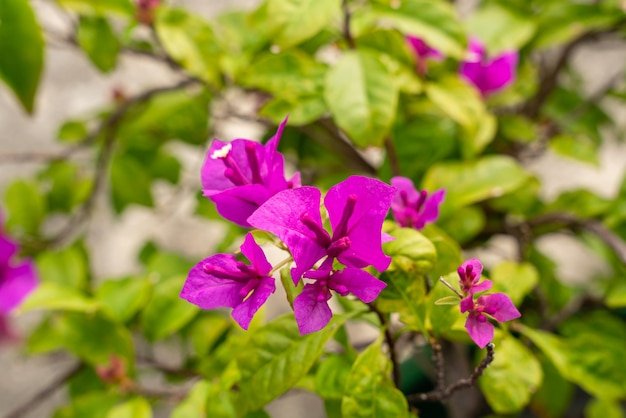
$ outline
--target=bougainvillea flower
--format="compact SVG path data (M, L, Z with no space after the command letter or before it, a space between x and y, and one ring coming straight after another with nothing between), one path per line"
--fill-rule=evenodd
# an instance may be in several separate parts
M15 262L14 257L18 250L18 245L0 232L0 315L7 315L20 305L23 300L38 286L38 276L33 261L28 259ZM0 225L2 221L0 217Z
M483 268L481 263L478 259L474 258L464 262L457 270L459 277L459 282L462 293L466 296L491 289L492 285L492 281L485 279L479 283Z
M431 47L422 39L418 37L414 36L406 36L406 40L409 45L414 53L417 59L417 70L420 75L425 75L427 72L427 60L430 59L437 61L441 61L444 57L442 53L436 49Z
M296 285L304 272L312 268L318 261L327 256L326 264L331 265L333 260L337 259L347 267L361 268L370 265L382 272L389 266L391 259L382 252L382 224L387 213L396 189L381 181L361 176L352 176L329 189L324 200L332 230L332 236L323 227L320 212L321 192L316 188L307 186L278 193L262 205L248 220L252 226L272 233L279 237L290 251L296 264L291 273Z
M358 268L346 268L335 272L327 269L310 270L304 273L304 277L316 281L304 285L303 292L294 299L294 314L300 331L302 335L315 332L325 327L333 315L327 301L331 298L331 289L344 297L350 292L365 303L372 302L387 285L369 273Z
M299 172L291 180L286 180L284 173L284 157L277 149L283 130L287 122L286 118L279 126L277 132L265 145L246 139L236 139L229 143L215 140L209 150L202 169L201 177L203 188L203 194L215 203L218 211L224 218L244 227L250 227L246 220L257 208L273 195L283 190L300 186Z
M502 293L492 293L494 294L482 295L475 302L471 294L461 301L460 308L462 313L469 312L465 325L466 330L472 339L480 348L484 348L494 337L494 326L488 321L487 317L490 317L499 322L503 322L519 318L521 315L507 295Z
M473 84L481 93L485 97L504 88L513 82L515 78L518 59L518 55L517 51L506 51L496 56L489 58L484 46L478 39L470 38L468 58L461 64L460 71L461 76Z
M445 190L441 189L429 195L427 191L423 190L418 192L415 188L411 179L404 177L393 177L390 184L398 189L391 204L392 214L397 223L403 227L411 227L420 230L428 223L435 222L439 215L439 207L445 196Z
M250 261L250 265L237 260L233 254L216 254L203 260L193 267L189 273L180 295L184 299L204 309L227 307L233 308L232 315L234 319L242 328L247 329L253 316L275 290L275 280L269 274L272 268L259 245L255 242L252 235L248 233L241 247L242 254Z

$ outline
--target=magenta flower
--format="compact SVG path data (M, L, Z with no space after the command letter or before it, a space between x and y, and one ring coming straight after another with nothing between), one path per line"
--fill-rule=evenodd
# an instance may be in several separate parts
M417 59L417 70L420 75L425 75L427 72L427 60L430 59L437 61L441 61L444 57L442 53L436 49L431 47L419 37L409 35L405 37L407 42L413 51Z
M333 271L326 269L310 270L304 273L304 277L316 281L304 285L303 292L294 299L294 313L301 335L318 331L326 326L333 315L327 301L331 298L331 289L344 297L350 292L365 303L372 302L387 285L364 270L349 267L338 271Z
M491 281L486 279L479 283L483 268L481 263L478 259L474 258L464 262L457 270L460 279L459 282L461 290L464 296L473 295L473 294L491 289L492 285Z
M14 258L18 250L18 245L0 232L0 315L8 315L37 287L39 280L33 261L28 259L17 261ZM2 221L0 217L0 226Z
M519 318L521 315L507 295L502 293L492 293L494 294L482 295L475 302L471 294L462 300L460 305L461 313L469 312L465 325L466 330L472 339L480 348L484 348L494 337L494 327L487 319L489 316L499 322L503 322Z
M419 230L424 228L426 224L436 221L439 215L439 207L445 196L445 189L440 189L430 195L424 190L418 192L409 178L403 177L393 177L390 184L399 190L394 197L391 206L393 216L396 221L401 227L411 227Z
M499 55L492 58L489 58L483 44L477 38L471 38L469 45L469 57L461 64L460 71L461 76L474 85L481 93L483 98L506 87L514 81L516 74L516 68L518 60L518 55L517 51L506 51Z
M332 230L332 236L323 227L320 212L321 191L314 187L304 187L280 192L273 196L248 218L248 222L256 228L271 232L280 238L290 251L296 266L291 270L293 281L297 284L305 271L310 270L322 257L327 257L323 265L329 268L335 258L348 267L360 268L370 265L382 272L389 266L391 259L382 252L382 224L389 209L395 188L375 179L353 175L344 181L332 187L325 196L324 204L327 209Z
M250 261L250 265L237 260L233 254L216 254L202 261L192 268L179 296L203 309L211 309L221 307L228 307L233 308L232 315L234 319L242 328L247 329L253 316L275 290L275 280L269 274L272 268L259 245L255 242L253 236L248 233L241 247L242 254Z
M226 219L244 227L250 227L246 220L255 210L272 196L280 191L301 186L299 172L289 181L284 178L284 157L277 150L282 132L287 122L287 117L279 126L276 134L265 145L246 139L237 139L229 143L222 142L216 139L209 150L203 166L201 176L204 195L216 204L218 212Z

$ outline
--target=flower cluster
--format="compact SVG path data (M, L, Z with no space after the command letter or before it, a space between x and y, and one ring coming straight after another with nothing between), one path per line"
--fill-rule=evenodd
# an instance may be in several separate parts
M479 39L472 37L470 39L466 58L461 62L459 73L461 77L476 87L484 98L503 89L512 83L516 76L516 69L518 61L518 52L513 50L507 50L495 56L489 56L484 45ZM431 47L418 37L408 35L406 38L417 59L417 70L420 75L424 75L426 71L427 59L440 60L444 58L441 52Z
M299 173L289 180L284 177L284 157L276 150L287 119L265 146L246 139L238 139L226 144L216 140L209 151L202 172L203 193L216 204L219 213L226 219L244 227L252 227L272 233L279 238L290 252L294 265L290 272L295 285L305 282L301 292L293 302L294 315L302 334L318 331L328 323L332 315L328 302L332 296L331 290L343 297L350 293L366 303L373 301L386 285L363 268L372 266L379 271L386 270L392 260L382 252L382 225L396 192L395 188L379 180L358 176L353 176L330 188L323 199L331 231L326 230L320 208L322 193L318 188L300 185ZM216 254L201 261L190 272L181 293L181 297L202 308L231 307L234 320L243 328L247 329L253 316L276 289L272 266L249 232L240 250L250 264L238 260L234 254Z
M478 259L469 259L458 268L459 282L462 298L460 304L461 313L469 313L464 327L472 339L480 348L484 348L494 337L494 327L488 320L488 316L499 322L503 322L518 318L522 316L509 297L503 293L494 293L482 295L475 299L475 294L491 289L493 283L487 279L480 281L483 267Z
M34 263L28 259L18 261L14 258L19 249L17 244L8 237L3 234L0 227L0 344L4 341L13 339L14 336L9 326L8 317L37 286L39 282ZM0 226L3 225L2 219L0 216Z
M398 192L393 199L391 207L393 217L400 226L405 227L411 227L420 230L424 228L427 223L435 222L439 215L439 208L445 196L445 190L441 189L429 195L427 190L417 191L414 186L412 180L405 177L393 177L391 180L391 185L397 188Z

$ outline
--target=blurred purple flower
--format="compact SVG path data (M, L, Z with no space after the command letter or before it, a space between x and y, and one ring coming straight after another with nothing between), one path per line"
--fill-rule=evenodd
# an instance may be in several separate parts
M440 61L444 59L443 54L438 50L431 47L422 39L416 36L407 35L405 38L407 42L413 51L416 57L417 61L417 70L420 75L425 75L427 72L427 60L430 59L437 61Z
M483 268L481 263L478 259L474 258L464 262L457 270L459 277L459 282L461 290L464 296L470 295L491 289L492 285L491 281L486 279L479 283Z
M522 315L516 308L511 300L506 294L500 293L494 293L480 296L475 302L471 294L462 300L460 305L461 313L469 312L465 325L466 330L472 339L480 348L484 348L494 337L494 326L488 321L487 317L490 317L499 322L503 322L518 318Z
M310 270L304 273L304 277L316 281L304 285L303 292L294 299L294 314L300 331L302 335L318 331L326 326L333 315L327 301L331 298L331 289L344 297L350 292L365 303L372 302L386 286L386 284L367 272L358 268L347 268L337 271L326 269Z
M390 184L398 189L391 204L392 214L397 223L403 227L411 227L419 230L424 228L426 224L436 221L439 215L439 207L445 196L445 189L440 189L430 195L424 190L418 192L409 178L403 177L393 177Z
M289 181L284 178L284 157L277 149L283 130L287 122L287 117L278 127L277 133L264 145L247 139L237 139L227 143L218 140L214 140L203 166L201 176L204 195L216 204L218 212L226 219L244 227L249 227L247 219L256 209L272 196L283 190L300 187L300 177L298 172Z
M494 57L489 58L483 44L477 38L471 38L469 44L468 58L461 64L460 71L461 76L473 84L481 93L483 97L487 96L506 87L514 81L516 74L516 68L518 60L518 55L517 51L506 51Z
M211 309L221 307L233 307L232 315L234 319L242 328L247 329L253 316L275 290L275 280L269 274L272 268L259 245L255 242L253 236L248 232L241 247L242 254L250 261L250 265L237 260L233 254L216 254L198 263L189 273L180 295L184 299L204 309Z
M383 271L389 266L391 259L382 252L382 224L391 204L396 189L378 180L360 176L352 176L344 181L332 187L325 196L324 204L328 212L332 231L332 237L323 227L320 211L321 192L316 187L305 187L279 192L262 205L248 220L252 226L272 233L279 237L291 252L296 266L291 270L293 281L297 284L305 271L310 270L322 257L327 257L321 268L330 268L335 258L348 267L360 268L371 265L379 271Z

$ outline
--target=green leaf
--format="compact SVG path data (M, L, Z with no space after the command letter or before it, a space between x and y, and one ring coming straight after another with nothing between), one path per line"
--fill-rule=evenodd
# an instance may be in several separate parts
M317 370L315 377L315 390L323 399L342 399L346 382L352 366L352 362L343 355L332 354L323 360Z
M49 283L44 282L39 285L25 300L18 309L20 312L24 312L41 309L74 311L83 312L95 312L98 308L98 303L88 298L80 292L72 288L63 286L53 282Z
M451 290L437 279L434 283L430 292L424 302L426 327L430 332L436 336L442 335L453 340L469 341L464 325L466 320L465 315L461 314L459 306L460 302L458 296L454 295ZM455 272L447 275L443 278L454 287L458 282L458 274ZM453 296L457 298L457 304L436 304L436 301Z
M19 180L10 184L5 193L5 202L8 213L8 218L6 221L6 227L12 231L20 234L37 235L40 225L45 217L46 207L46 202L36 183L32 181Z
M0 0L1 19L0 24L0 49L3 57L0 61L0 77L14 92L24 108L29 113L33 112L35 97L43 66L44 54L44 42L41 29L38 24L33 11L27 0Z
M452 238L461 243L467 242L481 232L485 226L486 222L486 217L484 213L480 208L473 206L460 208L455 212L455 216L442 219L437 223L439 227L446 231Z
M390 1L380 1L385 5L375 5L374 14L385 23L389 23L398 30L407 35L417 36L423 39L431 46L441 51L447 56L462 58L465 52L465 31L452 6L442 1L418 0L404 0L400 2Z
M285 49L298 44L314 36L324 28L335 15L338 15L340 8L340 0L269 0L267 4L267 10L268 16L271 16L269 23L272 29L277 31L273 40L275 44Z
M131 277L119 280L108 280L102 283L96 291L95 296L100 303L104 312L114 320L120 323L124 323L131 319L146 303L149 299L152 287L149 279L134 277Z
M106 416L106 418L152 418L152 411L150 405L147 400L141 397L135 397L111 409Z
M301 291L304 285L302 281L299 281L298 286L294 285L293 280L291 276L290 268L286 267L280 270L280 274L281 282L285 291L288 303L293 310L293 301L298 295Z
M512 414L521 410L529 403L531 396L538 388L541 383L543 376L540 363L524 345L514 338L508 335L503 335L495 340L496 350L496 356L491 365L485 370L484 375L477 381L491 408L498 414Z
M56 284L62 287L66 287L80 290L85 288L88 280L88 266L85 252L76 246L72 246L55 252L42 252L37 256L36 261L41 280L46 283Z
M193 322L188 329L188 334L191 340L195 355L200 358L207 355L218 342L232 327L232 321L220 313L212 311L203 311Z
M386 271L379 278L387 284L376 300L376 305L380 311L387 313L392 313L396 312L400 314L400 320L405 323L410 330L419 331L425 331L425 301L423 300L426 292L425 287L425 276L414 273L408 274L402 271L399 270L395 271Z
M82 15L114 15L133 16L135 9L130 0L100 0L96 1L90 0L56 0L62 7Z
M178 183L182 165L177 158L162 151L159 151L155 157L151 159L150 166L150 173L152 177L165 180L173 184Z
M73 144L80 142L85 139L88 134L86 123L82 121L76 120L70 120L63 123L60 127L57 133L57 138L60 142Z
M306 375L322 352L325 345L332 337L339 327L348 317L336 315L325 328L317 332L302 336L298 329L293 315L287 315L279 318L258 329L252 334L244 352L237 355L237 360L242 377L240 385L240 397L238 405L242 414L249 411L257 410L287 391Z
M167 53L184 68L192 74L213 85L220 85L219 60L220 51L217 45L214 33L209 23L197 16L181 9L171 9L161 6L157 11L155 23L155 28L161 42Z
M68 331L67 328L67 323L62 316L54 313L47 316L30 334L27 341L26 347L29 354L41 354L64 348L66 342L65 337Z
M168 279L162 280L154 286L153 295L142 313L141 322L142 329L147 338L151 341L159 340L167 337L180 329L192 320L199 310L196 306L178 297L187 276L173 276Z
M491 278L493 282L492 292L502 292L508 295L516 306L520 305L527 294L536 286L539 281L539 275L535 267L529 263L517 263L510 261L505 261L495 266L491 271Z
M563 192L557 197L555 201L547 205L545 209L546 212L567 212L583 218L591 218L606 213L610 208L613 203L611 200L601 197L586 189L578 189Z
M618 401L612 401L600 399L592 399L585 407L585 418L624 418L625 416L623 409Z
M363 51L349 51L344 53L337 63L329 70L326 78L324 95L332 115L339 127L343 129L354 143L362 148L371 145L381 146L392 125L395 117L398 98L398 92L386 67L373 54Z
M620 282L611 288L607 294L605 301L607 307L612 308L621 308L626 307L626 282Z
M425 176L422 182L422 188L428 190L446 189L446 197L441 208L441 218L452 215L459 208L484 200L502 195L515 190L527 180L528 175L516 161L508 157L499 155L495 156L487 156L475 161L467 162L459 162L439 163L432 166Z
M391 361L381 352L382 332L380 337L359 355L352 366L345 385L346 390L342 400L341 411L344 418L368 417L366 418L409 417L408 405L405 397L393 384L389 376L391 369Z
M560 155L582 162L590 164L596 167L600 165L597 147L590 139L583 136L579 136L575 137L567 135L558 135L550 139L549 144L551 150Z
M397 228L388 232L395 239L384 244L384 253L393 258L389 269L398 270L413 274L427 274L433 267L437 256L435 247L431 241L415 229L411 228Z
M276 124L279 124L284 119L285 115L289 115L289 124L292 126L297 126L309 124L319 119L328 111L326 103L321 93L313 96L301 96L303 97L294 96L290 98L274 98L265 103L259 113L260 116L266 117Z
M488 2L471 16L467 22L468 32L472 34L485 43L490 54L495 55L505 50L518 50L530 40L536 31L536 23L528 17L520 14L510 8L498 3L492 2Z
M447 274L456 271L459 266L463 263L464 259L461 252L461 248L457 242L440 229L434 225L430 224L425 227L421 232L435 245L437 256L436 263L430 277L436 278Z
M208 396L210 392L211 383L203 380L196 383L191 390L186 398L175 407L170 416L170 418L199 418L206 417Z
M153 206L153 202L151 190L151 179L146 170L138 160L128 155L119 155L113 158L110 171L111 190L114 210L119 213L123 211L127 205L134 203L145 206Z
M113 408L120 399L120 395L108 392L92 392L76 398L72 399L72 403L59 409L54 413L53 418L107 418L107 415L110 409Z
M80 18L77 33L77 39L78 43L85 52L93 64L101 71L105 73L109 72L115 68L117 63L117 58L120 48L120 44L107 19L100 17L91 17L85 16Z
M547 417L560 417L565 416L567 411L571 404L575 388L573 384L564 379L551 362L543 356L540 359L543 372L543 377L542 382L539 388L534 394L531 401L530 409L534 411L541 411Z
M496 131L496 118L488 112L479 93L474 87L455 76L450 76L440 80L436 83L430 83L425 86L427 96L446 114L462 126L464 134L462 140L462 150L465 157L470 158L480 154L483 150L494 138Z
M47 196L47 207L50 212L57 211L68 213L77 205L85 201L92 190L93 180L86 175L81 168L74 164L66 161L55 161L50 163L46 169L37 175L43 184L44 189L48 189Z

